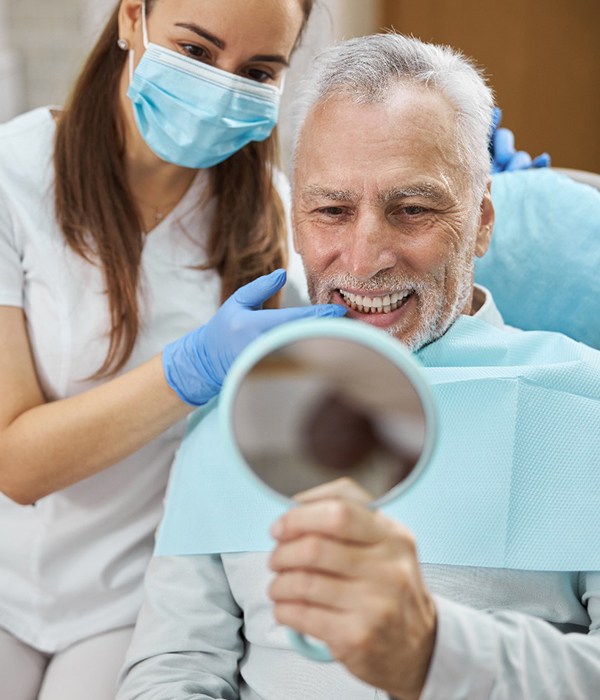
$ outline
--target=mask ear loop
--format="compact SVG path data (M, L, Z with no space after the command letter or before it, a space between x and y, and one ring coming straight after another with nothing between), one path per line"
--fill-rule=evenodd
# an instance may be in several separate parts
M147 28L146 19L146 1L142 0L142 30L143 44L145 49L147 49L149 44Z
M146 50L149 44L148 37L147 27L146 22L146 4L145 0L142 0L142 4L141 8L142 14L141 21L142 19L142 33L143 45ZM130 48L129 53L129 83L131 84L133 78L134 68L134 50Z
M129 54L128 59L129 67L128 65L129 71L129 84L131 85L133 77L134 69L134 50L130 49L128 53Z

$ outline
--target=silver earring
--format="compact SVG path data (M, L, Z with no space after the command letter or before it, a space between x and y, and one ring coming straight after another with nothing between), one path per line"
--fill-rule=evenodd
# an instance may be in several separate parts
M120 37L117 41L117 45L119 49L125 51L129 49L129 46L128 41Z

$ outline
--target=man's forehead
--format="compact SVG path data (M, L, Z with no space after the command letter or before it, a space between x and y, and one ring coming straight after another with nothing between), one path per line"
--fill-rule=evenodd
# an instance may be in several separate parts
M336 133L340 128L347 128L355 124L360 129L360 123L372 122L381 126L384 130L398 122L420 129L427 128L430 132L443 126L453 130L456 116L455 109L447 98L437 89L419 85L410 85L399 83L389 87L379 98L360 100L352 93L343 93L327 96L316 102L307 114L301 133L307 132L311 135L319 131L323 131Z
M455 112L439 93L421 88L393 89L394 93L381 102L357 103L351 96L343 95L317 103L310 112L301 131L296 154L295 179L304 195L339 200L354 199L366 190L373 196L386 200L418 195L431 199L439 197L462 168L457 146Z

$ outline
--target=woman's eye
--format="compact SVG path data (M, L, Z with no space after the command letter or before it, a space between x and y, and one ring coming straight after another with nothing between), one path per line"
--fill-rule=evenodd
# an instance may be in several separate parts
M255 68L246 70L246 75L248 78L257 82L263 83L274 79L274 76L270 73L261 69Z
M193 44L180 44L181 48L185 54L195 59L201 60L205 60L210 58L209 54L203 47Z

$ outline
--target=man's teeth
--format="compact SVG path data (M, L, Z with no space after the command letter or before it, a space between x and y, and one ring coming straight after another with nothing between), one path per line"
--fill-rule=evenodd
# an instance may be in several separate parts
M351 293L340 289L339 291L344 300L351 309L364 313L389 313L399 308L410 294L409 291L374 297L363 296Z

